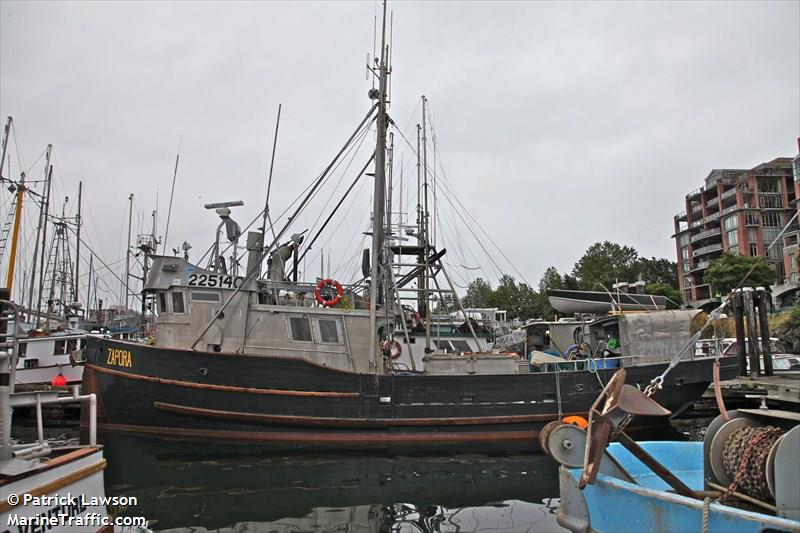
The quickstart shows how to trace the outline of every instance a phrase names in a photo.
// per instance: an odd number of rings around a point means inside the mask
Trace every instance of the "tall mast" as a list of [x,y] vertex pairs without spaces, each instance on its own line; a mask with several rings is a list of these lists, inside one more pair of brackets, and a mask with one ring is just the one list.
[[128,235],[126,243],[126,252],[125,275],[123,286],[124,286],[124,309],[127,314],[129,301],[129,287],[130,265],[130,257],[132,217],[132,209],[134,194],[130,192],[129,199],[129,214]]
[[4,134],[2,142],[1,152],[0,157],[0,178],[2,177],[2,173],[5,162],[6,156],[7,145],[13,120],[11,116],[8,116],[6,124],[4,128]]
[[[381,40],[381,55],[378,67],[379,73],[379,86],[377,94],[378,105],[377,122],[377,137],[375,153],[375,169],[373,203],[371,261],[370,280],[370,330],[373,335],[377,331],[377,306],[384,303],[382,281],[384,273],[383,254],[385,207],[386,130],[387,126],[386,105],[387,83],[388,72],[386,62],[387,57],[386,42],[386,0],[384,0],[383,5]],[[375,371],[380,368],[376,355],[376,344],[373,340],[370,344],[370,360],[375,364]],[[370,95],[375,95],[373,90]]]
[[17,196],[14,225],[13,228],[7,280],[6,286],[9,292],[9,297],[13,298],[12,288],[18,240],[22,213],[22,209],[25,189],[25,173],[22,171],[20,183],[17,188]]
[[82,181],[79,181],[76,222],[77,226],[76,235],[76,256],[75,261],[74,284],[73,293],[77,302],[79,297],[80,261],[81,237],[81,231],[82,221],[81,217],[82,201]]
[[172,206],[173,202],[174,193],[175,185],[177,174],[179,161],[179,157],[180,153],[178,152],[176,158],[173,176],[167,219],[164,238],[164,249],[163,253],[166,255],[168,252],[167,244],[168,246],[168,232],[170,223]]
[[268,180],[268,184],[263,215],[261,230],[262,239],[261,248],[261,255],[260,260],[263,259],[263,255],[265,251],[263,244],[265,243],[266,228],[268,220],[272,229],[273,236],[277,241],[277,238],[269,216],[269,202],[274,165],[280,119],[282,104],[279,104],[277,115],[275,131],[272,150],[270,166]]
[[87,320],[90,314],[89,312],[91,308],[91,293],[92,287],[93,267],[93,254],[90,254],[89,268],[88,287],[87,291],[86,308],[86,312],[85,316]]
[[[38,297],[35,308],[37,315],[36,324],[39,328],[41,315],[39,312],[41,305],[44,287],[44,279],[46,266],[45,261],[47,238],[47,228],[52,178],[53,167],[50,163],[52,149],[52,145],[48,144],[46,156],[45,175],[45,195],[40,212],[39,229],[37,229],[37,235],[41,232],[41,250],[39,270],[39,278]],[[31,285],[31,297],[34,289]],[[30,308],[34,309],[32,300]],[[35,271],[32,277],[32,282],[35,277]]]
[[429,217],[428,194],[427,140],[426,113],[427,98],[423,95],[422,98],[422,142],[423,160],[422,164],[423,180],[423,217],[422,221],[424,226],[423,237],[423,259],[424,263],[423,280],[423,284],[425,311],[426,353],[430,348],[431,327],[430,312],[430,298],[429,257]]

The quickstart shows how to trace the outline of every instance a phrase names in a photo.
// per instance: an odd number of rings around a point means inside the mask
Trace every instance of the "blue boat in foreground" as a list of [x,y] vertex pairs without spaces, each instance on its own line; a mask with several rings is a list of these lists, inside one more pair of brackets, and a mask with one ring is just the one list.
[[708,427],[703,442],[636,442],[623,431],[634,416],[665,416],[671,413],[653,400],[648,393],[625,383],[625,372],[622,368],[606,386],[590,411],[588,423],[584,420],[580,427],[562,422],[552,422],[543,428],[539,439],[542,449],[562,465],[559,470],[560,502],[557,518],[559,524],[576,533],[643,533],[648,532],[759,533],[800,532],[800,414],[770,409],[744,409],[722,413]]
[[[559,524],[574,532],[617,532],[621,533],[666,532],[784,532],[800,532],[800,522],[756,512],[749,511],[718,503],[709,502],[669,492],[669,485],[648,468],[619,443],[611,443],[606,450],[637,483],[633,483],[601,472],[593,485],[587,485],[582,491],[578,487],[583,469],[561,466],[559,474],[561,504],[557,516]],[[641,442],[641,447],[692,489],[701,493],[704,489],[703,442]],[[706,527],[703,517],[706,504],[708,508]]]

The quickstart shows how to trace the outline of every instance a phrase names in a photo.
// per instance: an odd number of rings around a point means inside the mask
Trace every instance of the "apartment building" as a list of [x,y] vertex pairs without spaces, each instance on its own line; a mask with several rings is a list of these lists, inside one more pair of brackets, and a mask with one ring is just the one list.
[[[791,268],[783,254],[789,233],[793,234],[796,258],[800,235],[796,222],[781,239],[777,239],[781,230],[796,211],[795,199],[800,194],[800,190],[793,174],[793,159],[781,157],[749,169],[714,169],[708,175],[703,186],[685,195],[685,210],[674,217],[674,226],[680,287],[685,302],[695,307],[701,307],[719,299],[704,279],[704,274],[711,262],[726,253],[765,257],[776,272],[776,283],[785,284],[788,275],[799,275],[796,260]],[[775,243],[767,252],[768,246]]]

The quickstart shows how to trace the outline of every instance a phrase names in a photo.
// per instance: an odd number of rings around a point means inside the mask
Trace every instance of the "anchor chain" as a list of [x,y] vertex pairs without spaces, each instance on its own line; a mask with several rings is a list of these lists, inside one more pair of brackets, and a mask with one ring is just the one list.
[[766,479],[766,463],[768,455],[773,445],[783,435],[784,430],[778,427],[767,426],[765,427],[746,427],[735,430],[725,443],[722,454],[724,468],[726,473],[734,479],[724,494],[720,497],[720,501],[724,501],[740,486],[743,493],[763,501],[773,501]]

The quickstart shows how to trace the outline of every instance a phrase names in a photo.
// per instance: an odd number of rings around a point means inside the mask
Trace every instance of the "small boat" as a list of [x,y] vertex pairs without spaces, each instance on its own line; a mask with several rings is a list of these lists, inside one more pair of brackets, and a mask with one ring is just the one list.
[[587,291],[562,289],[548,289],[547,294],[551,306],[560,313],[571,315],[578,313],[602,314],[611,311],[650,311],[666,309],[666,297],[658,295],[640,294],[621,292]]
[[80,384],[82,379],[83,367],[74,363],[73,353],[77,350],[81,349],[85,342],[86,332],[78,329],[70,329],[47,333],[26,329],[24,324],[22,328],[27,334],[18,338],[18,345],[15,381],[16,385],[67,385]]
[[[106,500],[103,477],[106,464],[102,447],[96,444],[96,399],[95,395],[79,396],[75,387],[70,395],[64,396],[55,390],[13,393],[14,383],[11,378],[15,354],[0,350],[0,468],[0,532],[49,531],[67,533],[114,532],[114,519],[109,516],[106,505],[114,502]],[[89,403],[89,443],[84,445],[52,446],[44,439],[42,422],[42,405],[82,402]],[[10,438],[13,407],[35,407],[38,423],[38,440],[32,443],[12,443]],[[0,325],[5,326],[8,314],[15,315],[13,305],[4,299],[0,304]],[[2,341],[12,344],[14,328],[13,322],[9,329],[0,329],[9,333],[2,335]],[[1,290],[6,299],[9,291]]]
[[[557,516],[559,524],[576,533],[596,532],[637,533],[672,531],[733,532],[800,532],[800,465],[797,461],[797,451],[800,447],[800,414],[770,409],[744,409],[723,413],[709,425],[703,442],[635,442],[625,434],[621,421],[643,410],[653,415],[661,407],[638,391],[613,379],[593,408],[587,430],[566,423],[556,423],[543,431],[543,447],[559,464],[560,505]],[[607,443],[615,433],[619,442]],[[602,410],[597,407],[604,397],[606,401]]]

